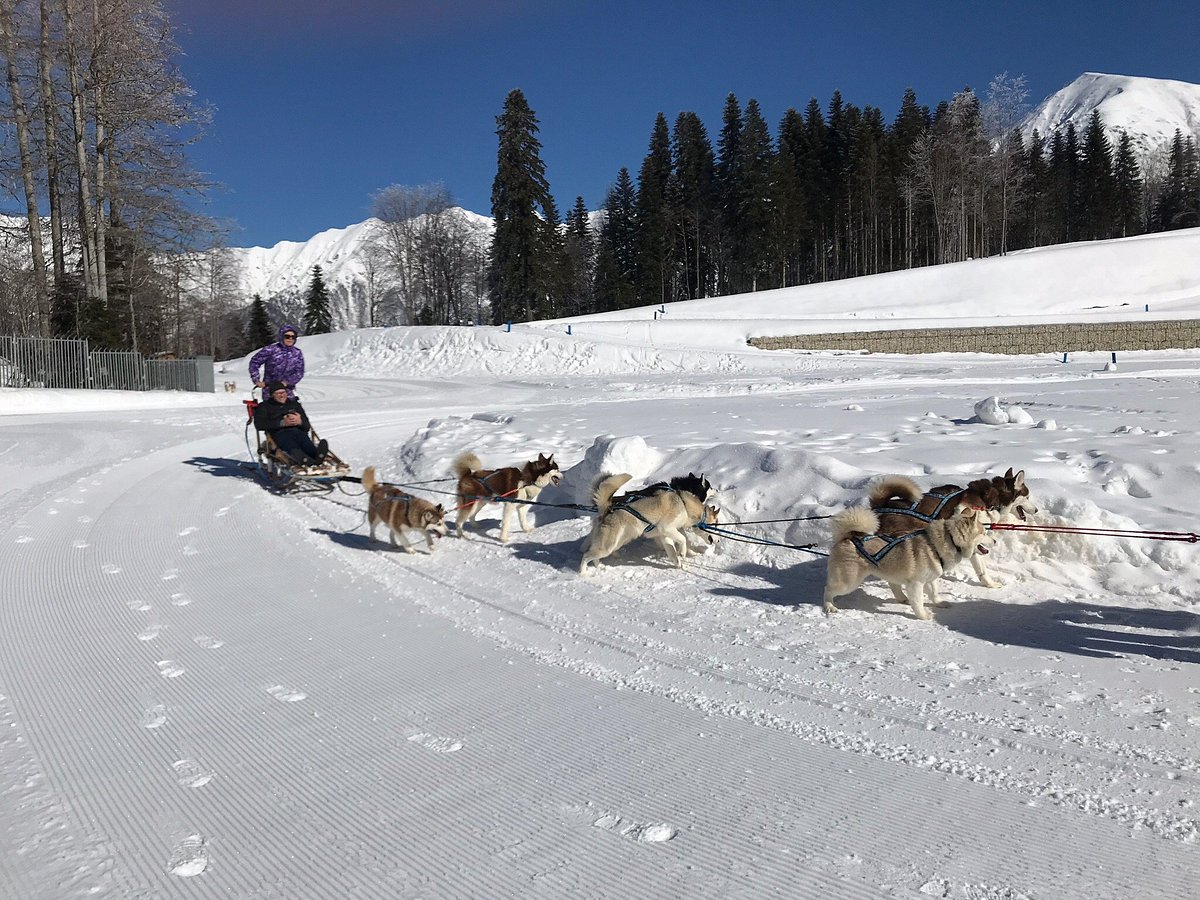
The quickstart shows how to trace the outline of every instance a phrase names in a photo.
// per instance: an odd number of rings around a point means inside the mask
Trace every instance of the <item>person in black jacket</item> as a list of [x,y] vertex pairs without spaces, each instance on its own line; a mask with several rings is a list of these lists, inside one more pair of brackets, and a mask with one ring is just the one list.
[[318,465],[323,462],[328,452],[328,444],[324,439],[315,445],[310,436],[310,424],[304,409],[296,398],[288,396],[288,386],[282,382],[273,382],[267,386],[268,397],[256,407],[254,414],[255,428],[271,436],[277,447],[283,451],[298,465]]

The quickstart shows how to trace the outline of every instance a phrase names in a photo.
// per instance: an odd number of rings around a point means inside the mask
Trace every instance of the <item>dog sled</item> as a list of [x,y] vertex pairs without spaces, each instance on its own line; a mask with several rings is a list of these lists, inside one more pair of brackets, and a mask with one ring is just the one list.
[[[274,492],[281,493],[322,492],[331,491],[350,471],[350,466],[330,449],[318,465],[301,465],[291,458],[288,453],[277,446],[271,435],[257,429],[254,425],[254,414],[259,402],[252,392],[250,400],[242,400],[247,410],[248,419],[246,427],[247,443],[249,449],[249,432],[253,427],[256,438],[256,444],[253,450],[255,461],[249,464],[261,482]],[[316,430],[310,424],[309,435],[315,445],[320,442],[320,438]]]

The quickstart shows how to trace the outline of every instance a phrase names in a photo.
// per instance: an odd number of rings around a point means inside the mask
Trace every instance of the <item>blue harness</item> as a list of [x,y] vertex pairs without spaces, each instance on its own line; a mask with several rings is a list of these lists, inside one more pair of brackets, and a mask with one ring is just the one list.
[[[929,492],[906,508],[901,508],[887,506],[878,508],[876,513],[891,513],[909,516],[926,523],[930,523],[938,519],[941,513],[951,501],[965,493],[965,489],[959,489],[945,494]],[[935,498],[939,501],[932,514],[925,514],[918,511],[917,506],[926,496]]]
[[[919,530],[896,536],[874,535],[851,536],[851,539],[856,549],[861,556],[873,565],[878,565],[883,558],[898,545],[918,536],[925,534],[924,530]],[[865,544],[867,540],[878,540],[884,542],[884,546],[873,554],[866,549]]]
[[636,500],[655,495],[664,491],[671,489],[669,483],[661,482],[626,494],[616,502],[611,505],[610,509],[617,510],[623,510],[643,522],[646,526],[642,533],[643,535],[657,527],[647,519],[631,505]]

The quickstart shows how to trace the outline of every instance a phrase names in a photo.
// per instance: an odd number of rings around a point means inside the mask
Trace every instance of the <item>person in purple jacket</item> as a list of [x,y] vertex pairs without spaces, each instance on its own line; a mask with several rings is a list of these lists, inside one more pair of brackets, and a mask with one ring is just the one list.
[[[304,376],[305,366],[303,353],[297,345],[299,329],[294,324],[284,324],[279,331],[279,341],[262,348],[251,357],[249,364],[249,373],[251,381],[259,388],[265,388],[267,383],[282,382],[288,387],[288,397],[295,397],[295,387]],[[261,378],[259,372],[260,366],[262,370]]]

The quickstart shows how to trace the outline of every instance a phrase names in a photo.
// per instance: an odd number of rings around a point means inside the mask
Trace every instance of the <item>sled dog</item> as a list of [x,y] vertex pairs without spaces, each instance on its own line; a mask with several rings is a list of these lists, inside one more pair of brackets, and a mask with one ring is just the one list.
[[[552,456],[539,455],[537,460],[526,462],[522,467],[510,467],[494,470],[484,470],[478,457],[472,453],[464,453],[454,460],[451,468],[458,480],[457,489],[458,507],[455,526],[458,537],[463,537],[465,525],[474,522],[479,512],[497,497],[519,501],[534,501],[546,485],[559,484],[562,475]],[[534,530],[527,517],[527,506],[518,502],[504,502],[499,540],[507,542],[514,508],[522,529],[526,534]]]
[[924,603],[937,604],[936,580],[950,568],[975,553],[986,554],[995,540],[985,528],[984,515],[971,506],[962,506],[949,518],[933,520],[919,529],[896,535],[880,535],[880,518],[872,510],[859,507],[848,509],[833,517],[833,546],[829,556],[823,602],[825,614],[838,611],[832,601],[859,587],[868,576],[874,575],[887,582],[900,601],[908,603],[919,620],[932,618]]
[[[648,537],[659,543],[680,568],[685,567],[690,551],[685,530],[704,524],[717,524],[719,510],[704,503],[712,489],[706,478],[691,473],[618,497],[613,495],[633,477],[623,473],[598,477],[593,485],[593,500],[598,510],[591,534],[585,540],[579,568],[580,575],[587,575],[589,562],[599,569],[602,560],[639,537]],[[712,544],[712,535],[703,534]]]
[[390,543],[409,553],[414,552],[407,534],[413,532],[424,535],[428,550],[432,552],[435,539],[446,536],[445,512],[441,504],[435,505],[425,499],[413,496],[395,487],[382,485],[377,481],[375,467],[367,467],[362,474],[362,484],[368,495],[368,518],[371,542],[376,542],[375,531],[378,524],[382,523],[388,527]]
[[[881,480],[868,494],[869,507],[880,517],[879,534],[895,536],[920,529],[929,519],[944,519],[952,516],[963,506],[982,508],[987,522],[1021,523],[1039,511],[1031,501],[1023,470],[1014,473],[1011,466],[1004,475],[973,480],[965,487],[950,484],[939,486],[925,493],[912,481],[904,476],[890,475]],[[999,587],[1003,583],[989,574],[981,554],[973,554],[970,559],[980,583],[987,587]]]

